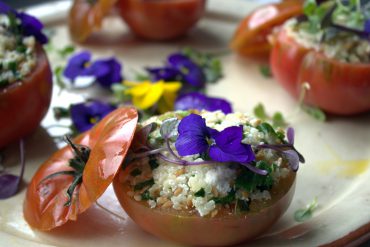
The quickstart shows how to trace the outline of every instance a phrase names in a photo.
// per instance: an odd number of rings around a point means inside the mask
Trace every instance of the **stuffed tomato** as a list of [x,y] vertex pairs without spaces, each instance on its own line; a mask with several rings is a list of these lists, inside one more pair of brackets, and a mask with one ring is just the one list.
[[49,63],[46,55],[42,47],[47,41],[46,37],[41,33],[42,24],[35,18],[24,13],[19,13],[4,4],[0,4],[0,16],[2,20],[0,35],[0,47],[1,51],[0,62],[0,114],[2,117],[0,123],[0,149],[13,142],[31,133],[38,127],[40,122],[48,110],[51,98],[52,88],[52,75]]
[[[306,4],[304,16],[288,21],[280,31],[276,33],[273,39],[273,46],[270,59],[271,69],[275,78],[293,97],[298,98],[301,93],[303,83],[309,83],[309,88],[304,97],[305,103],[316,106],[330,113],[348,115],[370,111],[370,45],[364,19],[353,25],[353,15],[347,14],[357,11],[359,16],[366,14],[364,9],[349,4],[339,8],[339,4],[334,1],[321,1],[321,4]],[[319,15],[319,11],[324,12],[325,16]]]
[[146,231],[160,238],[184,244],[207,246],[222,246],[235,244],[256,237],[271,226],[285,211],[291,202],[294,193],[295,175],[299,162],[304,162],[303,156],[293,147],[294,132],[292,128],[287,131],[287,141],[283,130],[276,131],[267,123],[238,113],[226,115],[220,112],[203,112],[195,114],[188,112],[172,112],[150,119],[139,125],[124,166],[113,182],[115,192],[122,206],[130,217]]

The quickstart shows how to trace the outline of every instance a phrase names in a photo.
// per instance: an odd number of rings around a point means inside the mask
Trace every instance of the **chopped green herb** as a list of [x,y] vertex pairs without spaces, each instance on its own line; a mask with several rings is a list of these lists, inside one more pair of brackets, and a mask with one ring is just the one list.
[[249,211],[250,201],[246,200],[242,200],[238,199],[237,202],[237,208],[240,212],[244,212]]
[[134,191],[138,191],[146,187],[151,186],[154,184],[154,180],[153,179],[149,179],[149,180],[144,181],[135,185],[134,187]]
[[150,195],[149,190],[147,190],[141,194],[141,199],[145,201],[149,200],[153,200],[153,199]]
[[150,156],[149,159],[149,164],[152,170],[156,169],[159,165],[156,158],[152,156]]
[[313,211],[317,208],[318,204],[317,199],[316,197],[313,201],[304,208],[302,209],[298,209],[294,214],[294,219],[298,222],[303,222],[311,218],[313,214]]
[[314,106],[310,106],[305,104],[302,104],[301,107],[302,110],[314,118],[320,121],[325,122],[326,120],[326,114],[319,108]]
[[140,169],[136,168],[130,172],[130,174],[133,178],[134,177],[138,176],[142,174],[142,171]]
[[70,116],[70,112],[69,108],[59,107],[53,107],[53,114],[55,119],[58,120],[65,118],[69,118]]
[[7,65],[7,68],[13,72],[15,74],[17,71],[17,67],[18,67],[16,62],[15,61],[11,61],[13,62],[9,62]]
[[27,51],[27,47],[24,45],[19,45],[16,47],[16,51],[20,53],[25,53]]
[[262,123],[256,127],[259,131],[263,132],[266,136],[270,136],[275,139],[273,142],[283,141],[284,140],[280,138],[283,136],[277,134],[277,133],[274,129],[269,123],[265,122]]
[[231,190],[228,194],[227,196],[223,197],[215,197],[211,199],[217,204],[221,204],[223,205],[233,203],[231,202],[235,201],[235,190]]
[[204,197],[205,196],[205,192],[204,188],[202,188],[195,193],[194,194],[195,197]]
[[58,86],[59,86],[61,90],[66,88],[66,84],[64,82],[62,78],[62,74],[64,70],[64,67],[62,66],[58,66],[54,69],[55,81]]
[[63,58],[64,58],[71,54],[75,51],[75,47],[71,45],[66,45],[66,46],[62,48],[57,50],[57,53]]
[[261,66],[260,67],[260,72],[264,77],[268,78],[272,77],[272,75],[271,70],[269,65],[263,65]]
[[275,168],[275,166],[273,165],[269,165],[267,162],[263,161],[257,161],[259,162],[253,164],[259,169],[267,170],[268,174],[264,176],[265,175],[260,175],[252,172],[248,169],[244,167],[241,168],[242,170],[238,176],[235,181],[235,188],[245,190],[243,191],[252,192],[257,190],[266,189],[270,189],[272,186],[274,181],[273,178],[272,173]]

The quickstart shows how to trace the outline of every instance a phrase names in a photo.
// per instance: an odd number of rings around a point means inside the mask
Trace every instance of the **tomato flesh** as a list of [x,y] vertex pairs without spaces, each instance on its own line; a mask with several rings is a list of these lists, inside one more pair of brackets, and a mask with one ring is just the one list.
[[288,36],[283,29],[277,34],[271,54],[270,61],[272,73],[276,79],[293,97],[298,98],[301,90],[301,84],[307,81],[310,85],[310,90],[308,90],[305,99],[306,103],[317,106],[330,113],[345,115],[355,114],[365,112],[370,110],[370,64],[352,63],[341,62],[337,60],[328,58],[321,53],[304,47],[296,42],[292,37]]
[[52,75],[49,63],[46,55],[41,46],[37,46],[36,50],[37,62],[35,67],[32,72],[21,81],[16,82],[4,88],[0,89],[0,113],[1,117],[0,126],[0,149],[21,138],[32,133],[36,129],[47,112],[50,104],[52,92]]
[[204,13],[206,0],[158,0],[154,1],[138,0],[120,0],[118,3],[118,7],[120,14],[133,32],[140,37],[153,40],[166,40],[176,38],[185,34],[200,18]]
[[253,238],[260,234],[270,227],[287,209],[293,197],[295,185],[295,173],[291,171],[288,177],[284,178],[272,194],[272,198],[270,202],[264,202],[254,205],[251,204],[251,211],[243,214],[230,214],[227,212],[220,212],[214,217],[201,217],[185,211],[180,211],[172,209],[150,208],[146,202],[140,201],[139,202],[130,197],[128,192],[132,192],[132,188],[127,180],[130,170],[129,168],[121,171],[114,179],[113,184],[116,195],[121,205],[129,216],[141,227],[146,231],[160,238],[182,244],[202,246],[222,246],[236,244]]

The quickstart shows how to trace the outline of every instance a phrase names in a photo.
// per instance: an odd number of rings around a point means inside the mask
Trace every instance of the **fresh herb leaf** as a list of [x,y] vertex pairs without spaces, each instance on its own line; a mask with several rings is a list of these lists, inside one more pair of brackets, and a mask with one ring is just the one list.
[[144,181],[135,185],[134,187],[134,191],[138,191],[141,190],[146,187],[151,186],[154,184],[154,180],[153,179],[149,179],[149,180]]
[[142,174],[142,171],[140,169],[136,168],[130,172],[130,174],[133,178],[134,177],[138,176]]
[[205,196],[205,192],[204,188],[202,188],[193,194],[195,195],[193,196],[198,197],[204,197]]
[[310,106],[305,104],[302,104],[301,107],[302,110],[317,120],[324,122],[326,121],[326,114],[319,108],[314,106]]
[[269,65],[261,65],[260,68],[260,72],[264,77],[268,78],[272,77],[272,73]]
[[156,158],[154,156],[150,156],[149,159],[149,164],[152,170],[156,169],[159,165]]
[[231,202],[235,201],[235,190],[231,190],[228,194],[227,196],[223,197],[215,197],[211,199],[217,204],[221,204],[223,205],[233,203]]
[[256,105],[253,110],[255,116],[260,119],[263,120],[269,119],[268,118],[268,116],[265,111],[264,105],[261,103],[260,103]]
[[267,162],[263,161],[257,161],[259,162],[253,164],[259,169],[260,169],[268,171],[268,175],[260,175],[255,173],[244,167],[241,167],[242,170],[235,180],[235,188],[245,190],[243,191],[251,192],[255,191],[259,188],[271,188],[273,184],[274,179],[273,181],[272,173],[274,169],[274,166],[269,165]]
[[315,209],[316,209],[318,205],[317,199],[316,197],[313,201],[304,208],[302,209],[298,209],[294,214],[294,219],[298,222],[303,222],[311,218]]
[[[283,136],[277,134],[277,133],[274,129],[270,124],[266,122],[263,122],[256,127],[259,131],[264,133],[266,138],[268,136],[274,139],[270,140],[273,142],[283,141],[284,140],[280,138]],[[265,141],[269,142],[268,140]]]
[[272,117],[272,122],[274,127],[285,127],[287,124],[281,112],[275,112],[273,116]]
[[62,66],[58,66],[54,69],[55,81],[58,86],[59,86],[61,90],[66,88],[66,85],[63,79],[63,74],[62,76],[64,69],[64,67]]
[[75,47],[71,45],[66,45],[66,46],[62,48],[57,50],[57,53],[63,58],[65,58],[71,54],[74,53],[75,49]]
[[148,190],[144,191],[141,195],[141,200],[145,201],[149,200],[153,200],[153,199],[150,194],[149,191],[150,190]]

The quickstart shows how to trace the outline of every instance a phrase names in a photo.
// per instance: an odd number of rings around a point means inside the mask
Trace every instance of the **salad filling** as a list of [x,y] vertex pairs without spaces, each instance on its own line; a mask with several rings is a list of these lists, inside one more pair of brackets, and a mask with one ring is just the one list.
[[[130,187],[126,194],[134,200],[154,209],[175,211],[181,214],[211,217],[257,211],[266,206],[271,205],[286,192],[280,188],[291,184],[299,161],[304,162],[303,158],[296,150],[293,145],[293,130],[291,129],[286,133],[281,129],[276,130],[268,123],[241,113],[235,113],[225,114],[220,111],[210,112],[205,111],[195,114],[188,111],[178,111],[151,118],[143,123],[136,134],[131,151],[126,161],[125,171],[120,180]],[[289,140],[284,140],[287,133]]]
[[35,50],[36,40],[34,36],[23,37],[22,35],[17,32],[15,27],[19,25],[20,20],[14,16],[5,14],[0,14],[0,87],[3,87],[20,80],[29,74],[36,65],[36,54]]
[[294,19],[287,21],[283,27],[287,34],[303,47],[323,53],[326,57],[344,62],[353,63],[370,63],[370,44],[369,40],[370,30],[370,3],[366,1],[354,0],[355,1],[336,0],[338,1],[330,0],[322,1],[306,0],[304,7],[304,15]]

